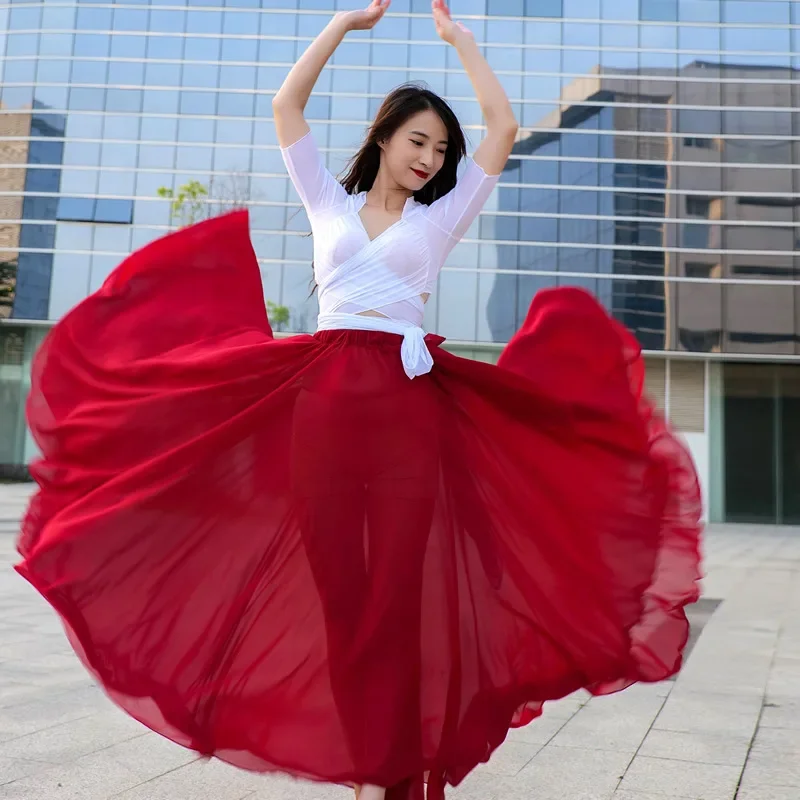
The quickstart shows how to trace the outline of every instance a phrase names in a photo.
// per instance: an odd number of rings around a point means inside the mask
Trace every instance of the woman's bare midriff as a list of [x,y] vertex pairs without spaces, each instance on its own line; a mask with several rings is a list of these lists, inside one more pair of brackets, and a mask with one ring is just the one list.
[[[357,312],[357,315],[375,317],[387,318],[386,315],[374,310],[368,310],[361,312]],[[420,295],[420,298],[425,305],[428,301],[431,293],[424,293]]]

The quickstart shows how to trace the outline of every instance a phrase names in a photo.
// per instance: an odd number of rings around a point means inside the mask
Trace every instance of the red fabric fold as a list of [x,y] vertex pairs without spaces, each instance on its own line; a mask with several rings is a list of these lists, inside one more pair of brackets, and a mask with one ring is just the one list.
[[154,730],[187,747],[254,771],[278,770],[311,780],[390,786],[386,800],[423,800],[442,800],[446,786],[457,784],[502,743],[510,727],[534,721],[544,703],[584,687],[600,694],[677,672],[689,629],[683,607],[698,597],[700,495],[692,458],[642,394],[642,358],[636,341],[587,293],[569,288],[541,292],[497,366],[459,358],[441,348],[442,337],[427,337],[436,364],[430,374],[410,381],[402,371],[399,336],[373,332],[333,331],[273,339],[243,211],[174,233],[129,257],[100,289],[55,326],[35,359],[27,418],[43,456],[31,469],[40,487],[26,514],[19,542],[19,570],[59,612],[78,656],[119,706]]

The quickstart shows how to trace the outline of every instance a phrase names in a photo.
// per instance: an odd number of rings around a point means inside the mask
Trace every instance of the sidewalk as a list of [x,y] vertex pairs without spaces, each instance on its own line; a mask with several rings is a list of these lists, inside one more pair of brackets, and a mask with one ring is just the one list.
[[[490,762],[448,795],[453,800],[796,800],[800,797],[800,528],[717,526],[707,532],[705,598],[691,613],[697,637],[685,668],[673,682],[637,686],[611,697],[573,696],[548,706],[544,717],[512,733]],[[15,559],[14,544],[17,524],[30,490],[26,487],[0,484],[0,798],[11,800],[300,800],[346,800],[353,796],[345,789],[244,773],[217,762],[201,762],[191,753],[151,733],[116,710],[90,680],[67,646],[54,612],[10,568]]]

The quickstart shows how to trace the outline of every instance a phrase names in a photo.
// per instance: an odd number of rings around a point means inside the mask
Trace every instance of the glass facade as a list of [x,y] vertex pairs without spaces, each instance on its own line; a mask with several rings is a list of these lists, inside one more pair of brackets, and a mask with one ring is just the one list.
[[[592,289],[650,350],[800,355],[797,247],[800,205],[800,3],[774,0],[459,0],[456,10],[473,30],[505,86],[523,126],[518,145],[486,210],[451,256],[427,313],[426,326],[462,342],[505,342],[518,325],[535,291],[545,285],[576,284]],[[283,169],[271,120],[271,98],[295,60],[336,10],[360,6],[363,0],[139,0],[65,3],[44,1],[0,5],[0,288],[0,314],[20,319],[55,320],[97,287],[125,254],[167,231],[174,219],[159,190],[198,181],[210,190],[209,210],[247,202],[250,208],[253,242],[261,262],[266,298],[289,307],[289,330],[312,329],[317,308],[309,292],[311,249],[308,226]],[[454,51],[436,39],[427,0],[394,0],[390,13],[374,31],[350,34],[317,84],[306,113],[334,171],[340,171],[387,90],[406,80],[423,81],[450,99],[475,147],[482,136],[481,114]]]
[[724,487],[724,516],[728,521],[754,523],[773,523],[800,525],[800,373],[795,367],[777,364],[728,364],[723,364],[722,423],[724,431],[724,461],[720,466],[722,483]]
[[[663,379],[664,406],[673,421],[681,420],[699,464],[704,461],[713,519],[800,520],[796,475],[800,441],[791,427],[796,365],[763,363],[800,359],[800,0],[456,0],[453,11],[469,25],[508,92],[522,126],[516,147],[485,210],[452,253],[426,311],[425,327],[442,333],[464,354],[489,360],[516,330],[538,288],[575,284],[592,290],[651,352],[650,386]],[[30,360],[44,328],[97,288],[123,257],[182,222],[247,204],[267,300],[288,308],[288,331],[313,330],[317,308],[309,289],[312,253],[309,226],[283,167],[271,119],[271,99],[295,61],[335,11],[364,6],[366,0],[119,0],[115,2],[15,1],[0,5],[0,463],[22,463],[32,449],[22,419]],[[428,0],[393,0],[390,12],[373,31],[350,34],[322,73],[306,112],[331,169],[340,173],[387,91],[405,81],[422,81],[451,101],[474,149],[483,135],[480,110],[454,51],[436,38]],[[187,186],[202,191],[175,213],[169,197]],[[755,463],[764,486],[746,483]]]

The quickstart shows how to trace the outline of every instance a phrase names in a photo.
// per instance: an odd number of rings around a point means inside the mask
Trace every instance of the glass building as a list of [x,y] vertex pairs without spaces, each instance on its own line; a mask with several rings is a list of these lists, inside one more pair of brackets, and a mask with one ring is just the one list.
[[[522,125],[515,151],[490,202],[449,261],[427,310],[426,326],[447,336],[452,350],[492,361],[519,324],[535,291],[548,285],[581,285],[596,293],[615,316],[635,331],[647,353],[649,391],[689,442],[700,472],[711,520],[800,523],[800,171],[800,0],[453,0],[454,11],[469,25],[504,84]],[[99,286],[123,257],[181,222],[245,203],[250,209],[252,238],[261,263],[265,299],[288,308],[287,332],[313,329],[317,307],[309,292],[311,249],[307,223],[285,173],[271,121],[271,99],[291,65],[336,10],[363,6],[366,0],[133,0],[104,2],[41,0],[0,6],[0,464],[20,467],[36,454],[23,422],[30,360],[48,327]],[[306,113],[334,172],[341,171],[386,91],[404,81],[422,81],[451,100],[474,147],[482,136],[480,111],[454,51],[436,39],[427,0],[393,0],[391,11],[373,32],[350,34],[319,81]],[[190,184],[209,194],[173,213],[164,192]]]

